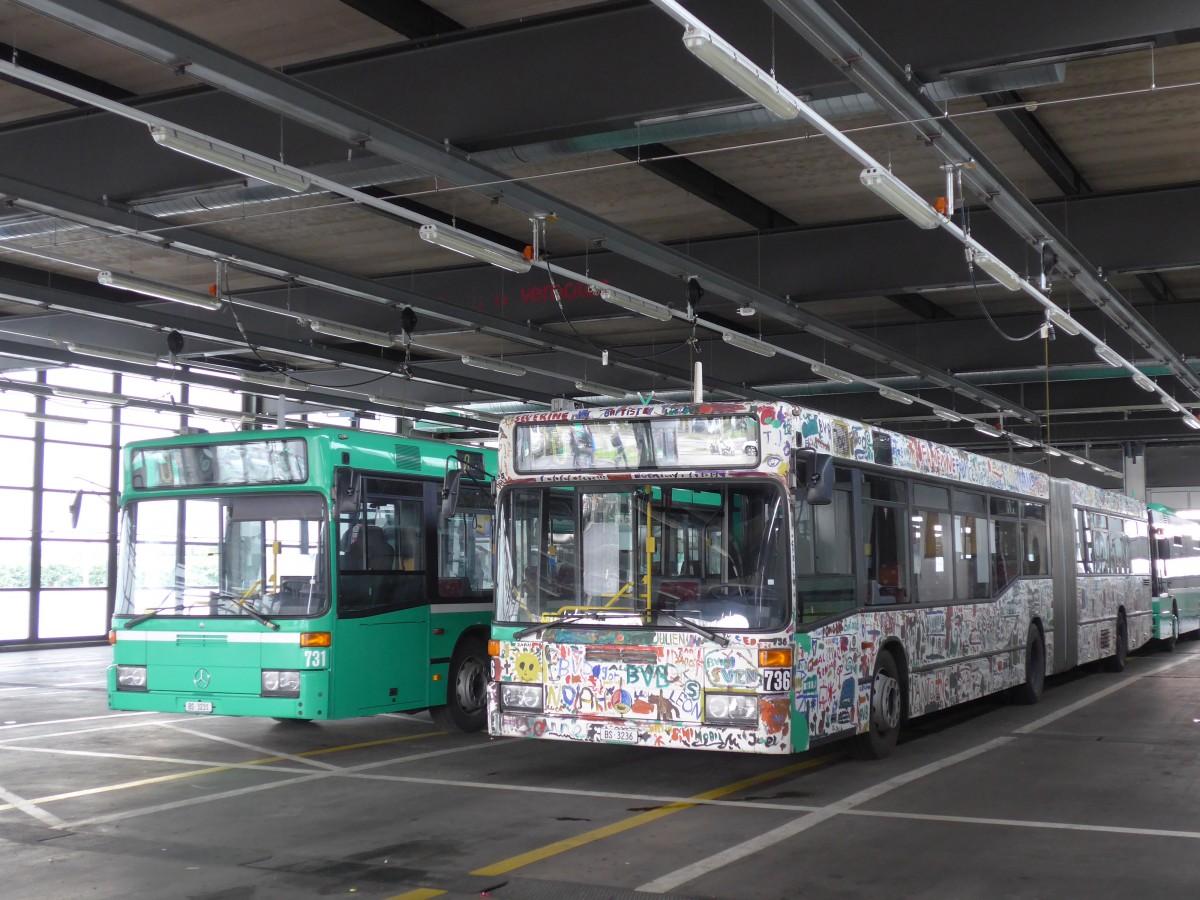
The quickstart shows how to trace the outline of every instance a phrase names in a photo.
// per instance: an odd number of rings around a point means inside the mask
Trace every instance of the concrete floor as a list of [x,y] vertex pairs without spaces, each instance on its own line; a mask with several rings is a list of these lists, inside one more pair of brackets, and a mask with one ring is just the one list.
[[1024,707],[985,701],[916,723],[891,759],[881,762],[852,762],[836,745],[786,760],[727,754],[505,740],[439,733],[423,714],[295,726],[257,720],[107,712],[103,681],[109,648],[0,653],[0,894],[6,897],[226,900],[339,896],[371,898],[620,898],[656,892],[661,896],[735,898],[895,896],[944,898],[1192,896],[1200,880],[1200,642],[1184,641],[1173,654],[1142,652],[1117,676],[1088,669],[1051,680],[1040,706]]

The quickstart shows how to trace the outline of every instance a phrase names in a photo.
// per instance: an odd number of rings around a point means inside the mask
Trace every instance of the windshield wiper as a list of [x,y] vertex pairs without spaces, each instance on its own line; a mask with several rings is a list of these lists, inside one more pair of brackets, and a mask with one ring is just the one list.
[[173,612],[177,612],[190,607],[182,603],[172,607],[160,607],[125,621],[122,627],[126,629],[132,628],[139,624],[168,611]]
[[723,647],[728,647],[729,639],[709,629],[699,625],[687,619],[663,610],[655,610],[660,618],[664,617],[691,631],[696,634],[714,642]]
[[517,632],[513,635],[514,640],[523,640],[528,637],[539,633],[549,628],[581,620],[587,618],[593,618],[598,617],[596,613],[577,613],[565,617],[534,625]]
[[220,600],[228,602],[243,610],[261,624],[274,630],[278,631],[280,626],[269,619],[258,610],[246,599],[236,597],[230,594],[214,590],[211,595],[213,600]]

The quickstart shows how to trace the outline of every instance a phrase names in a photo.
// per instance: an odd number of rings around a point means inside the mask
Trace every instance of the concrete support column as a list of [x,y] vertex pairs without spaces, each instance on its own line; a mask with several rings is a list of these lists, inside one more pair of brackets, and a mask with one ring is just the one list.
[[1123,445],[1123,469],[1125,493],[1134,498],[1146,502],[1145,447],[1139,442],[1128,442]]

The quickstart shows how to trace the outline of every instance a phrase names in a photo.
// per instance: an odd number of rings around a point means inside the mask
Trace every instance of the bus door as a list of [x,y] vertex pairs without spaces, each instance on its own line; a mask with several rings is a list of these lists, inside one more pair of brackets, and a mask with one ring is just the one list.
[[382,712],[389,708],[406,708],[423,702],[429,691],[429,629],[426,512],[433,509],[436,499],[434,487],[421,482],[364,477],[360,494],[352,509],[344,506],[339,514],[338,531],[336,614],[338,619],[332,648],[336,664],[334,679],[334,708],[337,716]]

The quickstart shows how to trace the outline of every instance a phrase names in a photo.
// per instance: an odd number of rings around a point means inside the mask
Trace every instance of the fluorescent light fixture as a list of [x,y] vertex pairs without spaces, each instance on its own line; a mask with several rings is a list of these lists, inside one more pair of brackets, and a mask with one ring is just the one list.
[[421,239],[447,249],[519,274],[527,273],[531,267],[531,262],[518,252],[467,233],[447,226],[432,224],[421,225],[419,233]]
[[1070,456],[1069,458],[1072,463],[1083,466],[1087,464],[1085,460],[1076,456]]
[[416,411],[426,411],[426,404],[413,400],[405,400],[374,395],[369,395],[367,399],[371,402],[376,404],[407,408]]
[[825,378],[830,381],[845,384],[852,384],[854,379],[850,376],[837,369],[818,362],[811,363],[811,371],[816,375]]
[[68,341],[66,346],[71,353],[115,361],[126,362],[154,366],[160,361],[158,355],[101,347]]
[[663,322],[672,319],[672,312],[668,306],[631,294],[611,288],[601,288],[600,293],[601,299],[609,303]]
[[739,333],[726,331],[722,333],[723,341],[737,348],[765,357],[773,357],[776,352],[775,348],[763,341]]
[[1034,443],[1032,440],[1016,434],[1010,433],[1009,436],[1012,441],[1019,446],[1029,448],[1033,447]]
[[285,388],[296,391],[307,391],[308,385],[293,380],[290,376],[274,372],[252,372],[248,371],[240,373],[241,380],[248,383],[279,388]]
[[690,25],[684,32],[683,41],[686,48],[701,61],[735,87],[782,119],[794,119],[799,113],[799,109],[790,94],[769,75],[718,36]]
[[1154,382],[1143,373],[1139,372],[1133,375],[1133,380],[1136,385],[1147,392],[1156,392],[1156,386]]
[[915,399],[906,394],[886,386],[879,387],[879,394],[886,399],[906,405],[912,405]]
[[1055,457],[1061,457],[1063,454],[1059,451],[1048,446],[1044,448],[1048,456]]
[[1092,469],[1097,472],[1102,473],[1106,471],[1105,467],[1092,463],[1091,466]]
[[96,403],[111,406],[126,406],[127,399],[115,396],[89,391],[60,387],[52,387],[51,391],[56,397]]
[[1047,315],[1050,321],[1057,327],[1067,334],[1073,336],[1081,334],[1081,326],[1069,315],[1065,312],[1057,309],[1047,309]]
[[313,332],[323,335],[342,338],[387,348],[395,346],[395,336],[389,333],[385,333],[332,322],[310,321],[310,326]]
[[468,366],[514,376],[522,376],[526,374],[526,369],[516,365],[499,360],[462,354],[461,359],[462,363]]
[[938,408],[934,408],[933,411],[935,415],[944,420],[950,422],[959,422],[963,419],[961,416],[949,410]]
[[628,392],[622,389],[591,382],[585,381],[576,381],[575,384],[576,389],[592,395],[605,396],[619,400],[624,400]]
[[1096,355],[1105,362],[1116,368],[1124,368],[1124,362],[1119,354],[1105,344],[1096,344],[1094,348]]
[[990,437],[998,437],[1001,435],[1001,431],[983,423],[973,423],[973,426],[976,431]]
[[967,250],[971,261],[1004,287],[1011,291],[1020,290],[1022,281],[1019,275],[1012,269],[989,253],[973,250]]
[[216,311],[222,306],[222,300],[217,297],[128,275],[102,270],[98,275],[98,282],[103,285],[114,287],[136,293]]
[[35,422],[50,423],[77,424],[91,424],[100,423],[105,424],[104,420],[84,419],[47,413],[25,412],[24,417]]
[[1164,395],[1160,397],[1160,402],[1164,405],[1169,407],[1173,412],[1180,413],[1184,412],[1182,405],[1170,397]]
[[916,225],[924,229],[936,228],[945,221],[941,214],[902,181],[887,170],[873,167],[862,169],[860,176],[861,183]]
[[1183,417],[1184,423],[1190,428],[1197,430],[1200,430],[1200,421],[1193,415],[1188,414]]
[[150,126],[151,137],[160,145],[192,157],[295,192],[302,192],[309,187],[308,181],[298,174],[287,170],[265,159],[257,159],[249,154],[218,145],[210,141],[162,126]]

